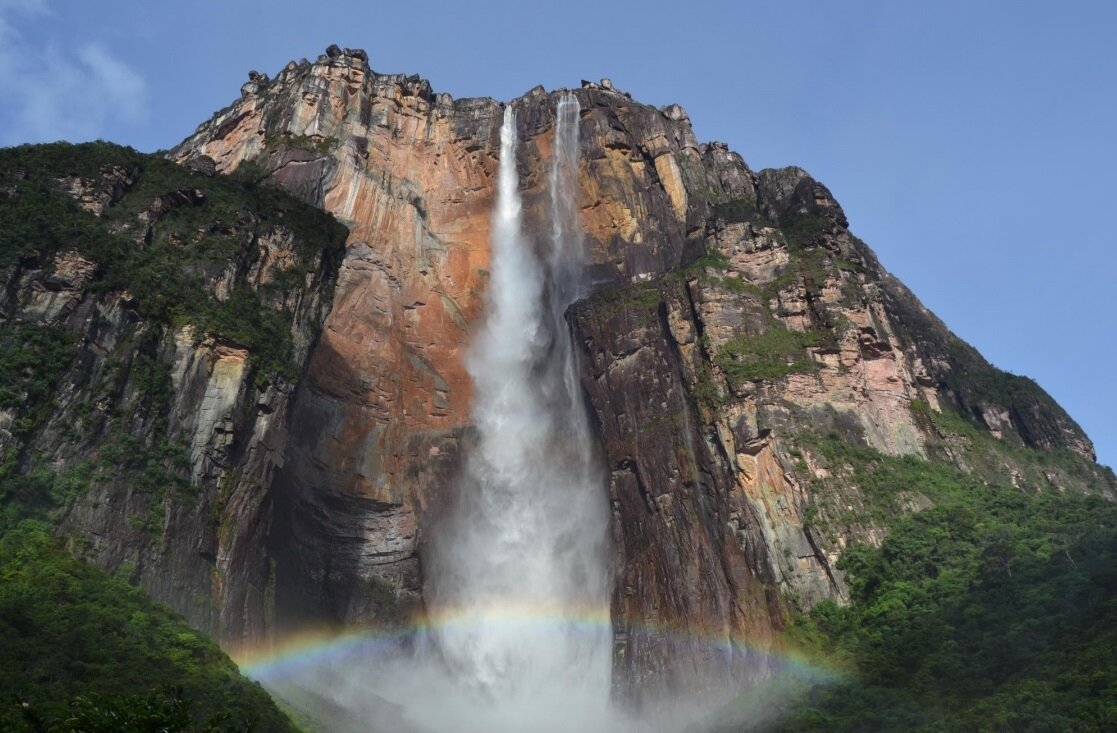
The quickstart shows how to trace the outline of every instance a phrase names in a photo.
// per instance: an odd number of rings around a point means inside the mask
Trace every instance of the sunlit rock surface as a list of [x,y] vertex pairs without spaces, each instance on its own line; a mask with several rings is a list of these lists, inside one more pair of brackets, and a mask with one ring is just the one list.
[[[786,611],[847,594],[836,560],[851,539],[880,540],[871,518],[829,537],[811,529],[806,514],[858,506],[857,486],[826,498],[810,496],[803,478],[818,473],[803,435],[835,431],[884,453],[922,455],[935,428],[912,407],[951,408],[982,421],[1006,443],[1041,448],[1064,447],[1092,459],[1092,445],[1076,424],[1034,383],[1004,376],[946,330],[848,231],[844,214],[827,189],[796,168],[755,172],[723,144],[697,142],[684,109],[640,104],[605,80],[580,87],[582,151],[579,208],[589,256],[586,276],[595,292],[568,315],[582,348],[582,378],[610,471],[616,582],[613,592],[614,654],[619,688],[632,696],[685,685],[688,671],[703,666],[702,650],[673,642],[678,636],[749,643],[759,654],[742,662],[762,674],[762,652],[785,622]],[[254,73],[238,99],[170,153],[176,161],[222,172],[250,170],[339,218],[351,230],[333,304],[291,407],[291,436],[272,487],[278,510],[266,540],[275,569],[277,624],[359,623],[396,618],[421,606],[423,540],[446,503],[462,442],[469,439],[470,382],[462,362],[485,301],[502,105],[488,99],[453,100],[418,77],[375,73],[363,52],[333,48],[314,62],[292,62],[273,78]],[[528,236],[544,237],[547,164],[552,153],[556,95],[536,87],[519,100],[520,168]],[[769,338],[777,354],[764,370],[749,372],[748,340]],[[264,624],[249,611],[245,624]]]

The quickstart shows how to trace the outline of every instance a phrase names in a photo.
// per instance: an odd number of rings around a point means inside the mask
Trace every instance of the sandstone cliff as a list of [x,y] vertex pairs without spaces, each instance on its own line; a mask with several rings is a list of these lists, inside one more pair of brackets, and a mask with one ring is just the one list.
[[98,143],[15,148],[0,152],[7,207],[3,209],[0,313],[3,394],[0,400],[0,487],[6,519],[28,514],[54,519],[74,554],[141,584],[152,596],[185,614],[194,625],[231,642],[266,633],[274,617],[274,572],[265,548],[274,510],[268,488],[285,452],[291,395],[330,305],[345,230],[329,217],[274,190],[185,170],[157,157]]
[[[842,465],[820,447],[832,433],[885,454],[941,457],[976,471],[1011,475],[1020,485],[1113,492],[1112,477],[1094,466],[1092,447],[1075,423],[1032,382],[997,371],[951,333],[879,265],[870,250],[849,232],[844,214],[827,189],[799,169],[753,171],[722,144],[697,142],[684,109],[643,105],[605,83],[582,85],[580,204],[594,294],[569,315],[584,350],[583,380],[609,466],[616,556],[615,654],[622,684],[669,675],[666,661],[702,652],[671,647],[671,630],[699,632],[707,639],[751,639],[762,648],[783,625],[786,611],[846,593],[836,560],[849,540],[879,541],[882,530],[856,483],[843,481]],[[266,535],[275,575],[278,623],[389,621],[421,603],[423,542],[450,486],[459,446],[468,436],[470,386],[462,365],[471,328],[483,309],[501,104],[489,99],[454,100],[419,78],[373,73],[363,52],[332,48],[314,62],[291,63],[273,79],[253,73],[239,98],[169,154],[183,164],[252,173],[335,215],[350,231],[333,304],[290,408],[293,433],[283,452],[284,469],[265,487],[279,509]],[[538,87],[517,100],[527,230],[543,220],[555,96]],[[247,610],[242,622],[256,634],[271,622]],[[926,501],[915,489],[895,511],[916,511]],[[1061,457],[1044,464],[1034,448]]]

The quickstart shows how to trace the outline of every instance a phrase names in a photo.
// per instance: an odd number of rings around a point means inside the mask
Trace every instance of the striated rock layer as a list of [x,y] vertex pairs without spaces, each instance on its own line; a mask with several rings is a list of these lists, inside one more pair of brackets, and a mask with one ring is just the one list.
[[[280,567],[278,592],[293,615],[353,623],[385,612],[385,594],[406,602],[418,601],[420,531],[454,471],[457,448],[467,426],[470,386],[463,364],[472,324],[482,311],[487,280],[489,218],[493,202],[501,105],[491,100],[453,100],[416,77],[375,75],[359,52],[323,56],[315,64],[290,64],[272,81],[258,76],[244,88],[242,99],[205,124],[171,154],[180,162],[204,161],[227,173],[249,162],[272,181],[337,216],[351,231],[334,304],[293,409],[301,439],[292,442],[278,494],[287,504],[290,526],[276,539],[277,553],[294,547]],[[581,89],[583,149],[581,208],[596,282],[610,283],[650,277],[679,266],[697,223],[689,222],[683,174],[704,175],[702,156],[728,153],[699,148],[684,116],[676,119],[612,90]],[[518,101],[526,225],[544,220],[546,172],[552,144],[555,97],[538,89]]]
[[[4,509],[52,519],[74,554],[140,584],[150,595],[182,612],[196,626],[235,644],[261,640],[274,630],[274,566],[266,550],[275,506],[269,488],[288,444],[290,398],[329,309],[345,232],[329,217],[286,196],[181,169],[161,159],[100,143],[79,146],[57,145],[2,151],[0,180],[10,180],[18,216],[39,235],[13,253],[10,230],[4,231],[0,316],[4,377],[0,414],[0,480]],[[61,171],[85,168],[84,174],[52,178],[51,166]],[[4,168],[23,156],[38,169]]]
[[[847,594],[835,561],[851,539],[879,541],[879,531],[868,518],[827,536],[811,528],[810,513],[854,510],[859,500],[855,485],[825,499],[811,494],[811,479],[828,475],[804,436],[835,432],[886,454],[922,456],[948,448],[928,414],[957,413],[1010,446],[1071,451],[1092,467],[1092,445],[1075,423],[1031,381],[1002,374],[954,336],[878,264],[870,250],[849,232],[844,214],[827,189],[797,168],[754,172],[722,143],[698,144],[683,109],[642,105],[606,83],[580,87],[582,153],[579,204],[595,294],[571,310],[571,326],[583,348],[583,382],[609,466],[616,570],[613,604],[617,682],[629,696],[682,687],[716,642],[746,639],[760,649],[772,643],[788,611]],[[275,563],[276,612],[281,626],[395,620],[421,603],[422,547],[451,488],[460,444],[469,437],[470,384],[463,366],[473,324],[484,308],[501,105],[490,99],[454,100],[419,78],[373,73],[363,52],[333,48],[315,62],[291,63],[273,79],[254,74],[238,99],[170,153],[175,161],[225,172],[248,171],[335,215],[351,231],[333,303],[290,408],[292,432],[270,490],[279,511],[266,537]],[[553,145],[555,95],[538,87],[516,101],[526,230],[545,237],[546,172]],[[1059,487],[1078,486],[1076,477],[1053,473],[1047,480]],[[244,624],[263,629],[266,620],[248,611]],[[704,645],[678,644],[677,638],[702,638]]]

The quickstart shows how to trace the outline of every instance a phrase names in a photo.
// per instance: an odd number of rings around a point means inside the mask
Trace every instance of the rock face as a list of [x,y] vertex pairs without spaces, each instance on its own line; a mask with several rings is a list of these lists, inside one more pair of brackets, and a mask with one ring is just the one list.
[[449,477],[469,403],[469,382],[462,365],[470,321],[477,318],[485,286],[497,105],[489,101],[451,103],[417,78],[379,76],[369,71],[363,53],[332,48],[315,64],[288,65],[273,81],[257,84],[239,102],[206,124],[174,153],[181,161],[206,156],[227,173],[249,160],[262,167],[271,181],[332,213],[350,227],[349,245],[340,273],[336,299],[293,409],[301,438],[292,444],[279,489],[289,521],[273,541],[278,552],[293,550],[279,566],[279,592],[294,622],[301,616],[351,621],[375,615],[384,587],[394,588],[401,601],[413,600],[419,584],[417,511]]
[[[716,567],[697,537],[722,537],[711,545],[732,558],[721,577],[735,593],[710,594],[688,579],[687,600],[704,603],[712,597],[747,598],[755,579],[780,593],[769,597],[772,625],[779,628],[781,605],[803,610],[826,598],[848,595],[835,561],[849,540],[880,542],[879,530],[868,517],[826,537],[809,522],[810,512],[845,514],[861,502],[857,486],[844,486],[834,497],[810,493],[810,480],[828,476],[812,454],[812,439],[831,433],[886,454],[924,457],[941,449],[941,436],[926,415],[945,411],[964,415],[1008,445],[1069,450],[1090,470],[1087,482],[1064,475],[1050,481],[1056,486],[1113,492],[1112,478],[1094,467],[1092,446],[1072,420],[1031,381],[999,372],[953,335],[881,267],[865,245],[849,233],[844,215],[827,190],[798,169],[749,173],[739,161],[729,163],[755,185],[743,198],[706,203],[705,257],[654,282],[625,285],[602,291],[576,306],[573,321],[587,348],[585,386],[598,416],[613,475],[618,550],[629,558],[665,554],[657,564],[673,579],[686,577],[679,567]],[[656,527],[646,536],[663,538],[687,527],[687,542],[648,543],[637,530],[645,522]],[[623,608],[637,586],[621,576],[614,604]],[[710,613],[684,611],[677,618],[711,618]],[[641,565],[621,560],[621,567],[639,574]],[[682,552],[692,556],[688,564],[666,554]],[[630,508],[645,505],[641,522]],[[636,608],[656,608],[651,602],[636,601]]]
[[330,306],[345,230],[325,215],[276,192],[252,193],[234,182],[193,175],[161,159],[98,143],[86,146],[49,145],[35,153],[43,166],[90,168],[80,175],[20,180],[11,192],[42,235],[16,257],[5,247],[0,313],[5,395],[0,414],[0,451],[6,510],[18,502],[28,512],[49,512],[74,554],[141,584],[150,594],[186,615],[192,624],[233,644],[262,639],[274,621],[274,573],[266,551],[274,504],[268,488],[287,451],[290,397]]
[[[462,432],[469,423],[470,385],[463,364],[472,325],[482,312],[487,279],[490,215],[494,194],[501,106],[492,100],[453,100],[417,77],[375,75],[361,54],[333,49],[314,64],[289,64],[274,80],[257,85],[172,152],[174,159],[192,165],[211,161],[218,171],[230,172],[249,162],[271,181],[330,212],[350,228],[349,248],[341,269],[335,301],[293,408],[301,439],[293,442],[278,489],[290,524],[276,535],[277,552],[292,551],[278,567],[278,594],[293,623],[309,619],[356,622],[384,611],[384,593],[407,605],[419,602],[421,532],[452,476]],[[579,91],[583,114],[582,210],[595,283],[613,283],[651,277],[678,267],[701,240],[687,240],[697,225],[688,219],[686,176],[705,181],[702,154],[685,119],[677,120],[607,88]],[[555,97],[538,89],[516,102],[521,126],[521,164],[527,220],[541,221],[547,204],[545,172],[551,149]]]
[[[696,142],[685,109],[641,105],[606,81],[582,84],[580,207],[594,295],[572,308],[571,324],[584,348],[583,381],[609,463],[617,578],[613,599],[618,677],[627,695],[654,694],[658,684],[678,688],[667,661],[702,653],[673,647],[652,629],[674,629],[726,641],[747,638],[761,648],[773,642],[788,610],[847,594],[835,562],[848,540],[879,541],[879,530],[866,520],[828,537],[812,528],[808,514],[855,507],[857,486],[825,500],[811,495],[808,478],[826,475],[801,436],[833,431],[887,454],[923,456],[941,441],[925,412],[956,411],[1009,444],[1041,449],[1066,448],[1092,462],[1092,445],[1073,421],[1032,382],[999,372],[953,335],[878,264],[870,250],[849,232],[844,214],[827,189],[796,168],[755,172],[722,144]],[[469,427],[470,385],[462,364],[473,324],[484,308],[501,105],[489,99],[454,100],[419,78],[373,73],[363,52],[332,48],[314,63],[291,63],[273,79],[254,74],[241,96],[170,153],[177,162],[227,173],[245,168],[333,214],[351,230],[334,302],[291,409],[294,434],[272,491],[280,508],[271,532],[280,623],[387,620],[421,603],[422,547],[452,486],[459,446]],[[547,164],[553,142],[555,95],[538,87],[516,101],[526,230],[543,237]]]
[[[998,372],[925,310],[849,230],[842,210],[826,188],[797,168],[755,172],[721,143],[698,144],[685,109],[640,105],[605,81],[582,84],[580,202],[592,294],[568,314],[584,353],[582,378],[610,471],[616,574],[613,608],[618,685],[631,698],[685,685],[674,670],[706,666],[703,649],[675,645],[673,632],[723,643],[745,639],[761,650],[775,643],[788,611],[847,594],[836,560],[849,540],[879,541],[879,530],[867,516],[827,535],[813,528],[811,513],[856,515],[858,486],[823,497],[812,493],[810,481],[828,475],[808,437],[833,432],[886,454],[919,456],[950,449],[928,415],[956,413],[1009,446],[1074,452],[1091,472],[1093,448],[1076,424],[1032,382]],[[246,380],[246,353],[234,345],[206,342],[187,330],[167,334],[154,349],[174,370],[173,424],[189,445],[192,482],[233,488],[167,514],[164,535],[174,547],[156,551],[109,527],[106,517],[133,500],[119,488],[79,501],[66,520],[103,557],[143,557],[145,586],[230,643],[305,624],[393,621],[421,604],[423,539],[435,527],[469,429],[470,384],[463,366],[473,325],[484,310],[501,104],[489,99],[454,100],[418,78],[374,73],[364,52],[332,47],[314,63],[291,63],[273,78],[253,72],[238,99],[169,154],[192,169],[254,176],[332,214],[349,228],[347,248],[320,337],[313,333],[327,301],[328,268],[294,298],[300,355],[309,350],[304,377],[292,394],[282,381],[259,390]],[[526,230],[542,237],[556,95],[538,88],[516,100]],[[80,282],[89,264],[65,253],[56,263],[14,276],[19,296],[8,306],[36,319],[92,318]],[[288,234],[274,229],[255,238],[253,264],[213,283],[214,297],[224,297],[231,282],[264,282],[290,260]],[[91,300],[112,326],[106,334],[81,326],[97,344],[130,328],[125,294]],[[115,172],[101,183],[64,182],[94,214],[128,181]],[[212,575],[214,607],[195,608],[188,591],[203,584]],[[146,215],[157,219],[163,206],[192,205],[193,193],[179,191],[174,201],[153,204]],[[1062,489],[1081,484],[1061,473],[1048,479]],[[221,513],[217,532],[200,518],[207,510]]]

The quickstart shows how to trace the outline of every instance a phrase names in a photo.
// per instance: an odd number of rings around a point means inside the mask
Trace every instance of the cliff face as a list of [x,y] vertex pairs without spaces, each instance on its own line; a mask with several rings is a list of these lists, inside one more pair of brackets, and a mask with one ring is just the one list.
[[[582,107],[580,205],[594,294],[571,310],[570,322],[584,348],[582,377],[609,467],[617,577],[613,599],[619,677],[654,695],[656,681],[671,685],[668,659],[701,655],[701,650],[672,647],[656,629],[677,629],[723,640],[747,637],[763,648],[783,625],[786,611],[847,594],[836,560],[850,540],[879,541],[883,528],[867,508],[861,487],[841,481],[841,468],[816,447],[831,434],[890,455],[941,458],[976,471],[1006,472],[1022,485],[1113,491],[1111,478],[1095,468],[1091,444],[1071,419],[1033,383],[995,370],[923,308],[849,231],[844,214],[827,189],[796,168],[754,172],[724,145],[697,143],[682,108],[643,106],[604,82],[575,90]],[[491,100],[454,100],[418,78],[375,74],[363,52],[333,48],[314,63],[290,63],[274,80],[254,73],[238,99],[170,153],[179,162],[228,172],[248,170],[338,217],[350,230],[334,301],[293,401],[284,468],[268,486],[279,508],[266,538],[274,557],[279,623],[384,621],[421,602],[421,550],[451,484],[460,444],[468,436],[470,385],[461,363],[485,300],[490,213],[495,193],[500,105]],[[542,235],[556,96],[538,88],[517,100],[526,231]],[[1057,452],[1070,465],[1037,468],[1028,448]],[[266,628],[265,617],[243,615],[250,629]],[[984,437],[949,429],[955,417]],[[977,461],[971,448],[986,436],[990,446]],[[915,490],[907,501],[914,512],[923,501]]]
[[[278,493],[288,503],[290,524],[277,539],[278,547],[298,548],[280,568],[279,591],[293,614],[355,622],[383,612],[385,591],[404,603],[418,602],[420,531],[453,473],[459,442],[469,420],[470,385],[463,364],[472,325],[482,312],[487,276],[490,216],[493,203],[501,107],[492,100],[453,100],[416,78],[371,73],[362,53],[332,53],[311,64],[291,64],[272,81],[255,74],[238,102],[203,125],[171,155],[179,161],[212,161],[218,171],[229,172],[249,161],[271,180],[335,215],[350,228],[349,246],[341,270],[335,303],[293,409],[301,440],[293,442]],[[729,158],[725,150],[700,151],[683,113],[673,109],[674,118],[609,89],[581,89],[585,159],[581,178],[584,221],[595,281],[610,283],[650,277],[677,267],[692,242],[684,174],[721,190],[751,183],[734,179],[707,181],[703,156]],[[539,89],[518,101],[527,230],[543,218],[555,98]]]
[[53,519],[73,553],[142,585],[152,596],[184,613],[194,625],[230,641],[265,634],[274,615],[274,580],[266,541],[274,514],[268,489],[288,442],[289,400],[330,304],[345,229],[328,217],[278,192],[185,170],[162,159],[100,143],[82,146],[57,145],[3,150],[1,180],[7,184],[2,237],[4,290],[0,294],[0,330],[4,392],[0,407],[0,486],[7,519],[28,515]]

